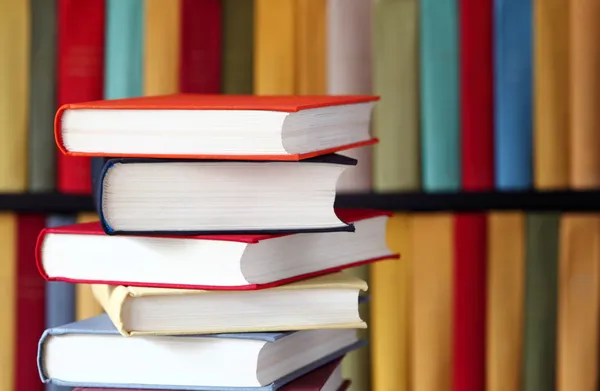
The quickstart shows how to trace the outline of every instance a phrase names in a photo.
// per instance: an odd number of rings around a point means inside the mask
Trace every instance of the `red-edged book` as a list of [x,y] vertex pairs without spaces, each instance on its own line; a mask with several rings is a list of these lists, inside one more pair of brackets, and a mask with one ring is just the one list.
[[181,7],[181,39],[179,83],[181,93],[200,93],[215,94],[221,92],[221,51],[222,33],[221,0],[182,0]]
[[[45,327],[45,282],[39,275],[34,264],[34,255],[31,250],[34,245],[39,232],[45,227],[45,216],[39,215],[18,215],[17,223],[16,302],[16,336],[14,358],[16,374],[15,379],[15,390],[26,390],[30,391],[43,390],[43,385],[39,380],[37,373],[36,359],[37,355],[37,342]],[[12,317],[8,314],[4,314],[6,321],[11,321]]]
[[[462,161],[462,188],[466,191],[492,190],[494,185],[493,122],[493,0],[460,0],[459,8],[460,12],[461,137]],[[454,291],[453,358],[453,389],[464,391],[479,391],[485,388],[485,358],[486,280],[487,280],[486,263],[487,230],[485,214],[458,214],[455,218]]]
[[105,235],[99,223],[88,223],[44,229],[39,235],[36,249],[38,270],[47,280],[80,283],[102,283],[114,285],[221,290],[252,290],[272,287],[380,260],[399,258],[398,254],[391,252],[386,243],[386,226],[390,213],[368,210],[337,210],[338,216],[348,222],[354,224],[355,232],[340,232],[276,235],[143,236],[113,236]]
[[98,101],[64,105],[58,110],[55,120],[55,138],[62,152],[71,156],[108,156],[152,158],[254,160],[299,160],[377,142],[370,135],[370,120],[373,107],[378,98],[374,96],[277,96],[174,94],[172,95],[143,97]]
[[[104,39],[105,21],[105,0],[58,0],[58,31],[57,102],[59,106],[74,103],[102,99],[103,95]],[[57,154],[57,187],[60,192],[66,193],[91,194],[92,189],[91,182],[90,159],[86,157],[76,157]]]
[[[341,373],[341,358],[320,367],[278,389],[278,391],[323,391],[327,390],[346,391],[352,383],[348,380],[344,380]],[[132,389],[122,389],[82,388],[77,388],[73,391],[152,391],[140,389],[136,390]]]

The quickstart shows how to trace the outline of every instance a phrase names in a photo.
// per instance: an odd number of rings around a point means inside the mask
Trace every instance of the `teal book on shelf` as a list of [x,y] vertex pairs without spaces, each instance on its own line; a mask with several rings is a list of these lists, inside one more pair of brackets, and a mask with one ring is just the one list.
[[532,119],[533,97],[532,67],[533,45],[532,0],[494,0],[494,123],[495,187],[501,190],[519,190],[531,188],[533,178],[532,171]]
[[420,6],[420,58],[421,140],[422,184],[425,191],[458,191],[460,187],[459,89],[458,91],[458,16],[456,0],[422,0]]

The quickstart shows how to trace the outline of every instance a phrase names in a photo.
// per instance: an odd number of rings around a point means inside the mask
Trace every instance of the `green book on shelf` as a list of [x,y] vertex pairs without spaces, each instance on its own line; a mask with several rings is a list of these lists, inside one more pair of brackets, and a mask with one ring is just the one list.
[[374,134],[381,142],[374,147],[374,174],[373,181],[374,191],[387,192],[403,190],[416,190],[420,187],[419,98],[418,53],[418,11],[419,5],[417,0],[374,0],[374,92],[382,98],[374,110]]
[[56,109],[56,61],[57,39],[57,7],[56,0],[31,0],[31,29],[29,103],[28,168],[28,190],[34,192],[42,192],[53,191],[55,187],[56,175],[55,150],[53,126]]
[[557,336],[558,255],[559,229],[559,213],[536,213],[527,215],[526,226],[526,245],[524,331],[523,391],[546,391],[555,389],[556,344]]
[[253,32],[254,26],[254,1],[250,0],[223,0],[222,5],[222,26],[223,32],[222,63],[222,91],[226,94],[253,94],[253,44],[254,36]]

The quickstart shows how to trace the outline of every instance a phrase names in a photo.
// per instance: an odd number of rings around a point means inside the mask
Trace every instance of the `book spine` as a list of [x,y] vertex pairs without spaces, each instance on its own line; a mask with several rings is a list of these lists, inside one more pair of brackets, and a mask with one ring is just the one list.
[[17,333],[15,355],[16,372],[15,381],[15,390],[44,390],[44,385],[38,380],[37,357],[37,343],[45,328],[45,284],[43,279],[38,273],[35,260],[35,254],[32,250],[35,246],[39,232],[45,227],[45,217],[41,215],[19,215],[17,219],[17,254],[16,277],[16,329]]
[[420,59],[421,143],[422,182],[424,191],[458,191],[460,187],[460,140],[458,72],[458,8],[455,0],[422,0],[420,4]]
[[459,6],[460,30],[460,90],[461,148],[462,186],[464,190],[489,190],[494,187],[493,150],[493,99],[492,22],[493,0],[460,0]]
[[32,192],[49,192],[55,190],[56,170],[56,159],[53,126],[56,109],[56,62],[57,40],[57,0],[31,0],[31,37],[30,60],[29,111],[28,160],[28,190]]
[[181,29],[180,70],[179,91],[185,93],[221,93],[221,46],[222,42],[221,21],[222,10],[220,0],[205,0],[201,1],[191,0],[182,0],[181,13]]
[[18,284],[17,279],[17,242],[18,238],[17,221],[17,215],[10,213],[0,213],[0,255],[2,258],[0,265],[0,286],[2,286],[3,293],[0,297],[0,312],[4,314],[2,326],[0,329],[0,390],[14,390],[16,385],[16,376],[17,362],[15,359],[15,353],[18,348],[16,342],[18,337],[17,320],[17,288]]
[[[105,5],[103,0],[90,0],[83,2],[76,0],[58,0],[58,58],[57,101],[58,106],[66,104],[102,99],[104,53]],[[65,193],[91,194],[90,159],[86,157],[76,157],[57,154],[57,164],[58,190]]]
[[221,89],[224,94],[253,94],[253,51],[254,29],[254,5],[253,1],[241,0],[222,0],[222,29],[223,33],[222,64],[222,82]]
[[495,29],[494,44],[494,96],[495,123],[494,131],[495,183],[499,190],[519,190],[528,189],[532,187],[532,60],[532,0],[495,0],[494,25]]

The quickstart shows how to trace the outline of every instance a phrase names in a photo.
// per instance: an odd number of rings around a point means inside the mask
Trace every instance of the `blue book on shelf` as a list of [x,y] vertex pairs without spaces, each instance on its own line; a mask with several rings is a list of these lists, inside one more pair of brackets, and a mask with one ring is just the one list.
[[420,11],[420,27],[421,129],[422,184],[425,191],[458,191],[460,187],[459,77],[458,34],[458,13],[456,0],[422,0]]
[[532,0],[494,0],[494,65],[495,123],[494,130],[496,187],[501,190],[518,190],[532,187],[532,108],[533,104],[532,89],[532,37],[533,33],[532,12]]
[[[349,352],[365,345],[365,341],[350,340],[346,343],[344,337],[334,351],[328,351],[310,343],[317,341],[315,331],[264,332],[218,334],[195,336],[163,337],[150,336],[124,337],[120,335],[105,313],[89,319],[46,330],[40,340],[38,348],[38,368],[42,382],[75,387],[153,389],[173,390],[236,391],[274,391],[311,371],[337,359]],[[231,346],[237,344],[235,340],[239,340],[240,352],[253,358],[250,362],[254,367],[249,371],[254,371],[266,357],[262,357],[274,344],[289,343],[295,348],[288,350],[284,361],[288,361],[290,354],[298,353],[303,364],[270,383],[262,386],[206,386],[194,384],[176,385],[134,383],[104,383],[100,381],[110,366],[142,364],[127,361],[135,357],[116,357],[106,356],[106,352],[85,350],[93,345],[98,347],[110,345],[116,350],[121,346],[132,344],[138,346],[148,355],[157,355],[156,361],[163,357],[180,356],[179,345],[174,339],[181,339],[185,346],[183,354],[189,357],[193,356],[206,363],[215,360],[213,366],[226,361],[233,363],[231,370],[226,376],[234,376],[232,372],[237,371],[248,373],[249,368],[239,368],[242,363],[239,356],[213,356],[206,358],[201,357],[205,348],[207,352],[216,352],[214,345],[223,344],[231,351]],[[48,371],[66,373],[69,369],[71,373],[63,376],[82,377],[82,381],[69,381],[49,377]],[[77,370],[73,370],[69,361],[81,363],[87,376],[82,376]],[[229,341],[207,341],[206,345],[191,342],[199,338],[209,338]],[[342,332],[354,334],[355,330],[326,330],[333,336]],[[124,379],[129,377],[122,375],[128,371],[108,375]],[[87,335],[99,336],[98,341],[92,342],[95,338],[80,338]],[[68,336],[76,336],[75,343],[66,342]],[[306,363],[307,359],[301,356],[318,357],[314,361]],[[176,368],[181,375],[186,374],[186,369]],[[199,365],[194,371],[201,371],[206,368]],[[270,367],[277,367],[281,365],[273,362]],[[88,380],[83,377],[95,377],[97,380]],[[273,352],[268,361],[276,356]],[[305,343],[299,345],[295,339]],[[302,338],[301,332],[307,337]],[[114,359],[116,363],[109,363]]]
[[[51,328],[75,321],[75,285],[63,282],[53,282],[47,281],[45,287],[45,310],[46,328]],[[60,215],[52,215],[47,218],[47,227],[53,227],[76,224],[76,216]],[[57,386],[53,384],[47,384],[45,388],[48,391],[67,391],[70,389]]]

